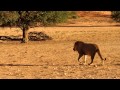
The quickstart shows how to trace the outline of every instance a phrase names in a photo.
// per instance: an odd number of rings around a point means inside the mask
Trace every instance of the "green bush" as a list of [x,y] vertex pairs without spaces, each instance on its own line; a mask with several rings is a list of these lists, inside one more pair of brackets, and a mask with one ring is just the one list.
[[[32,24],[30,25],[35,25],[31,23],[37,22],[38,22],[42,23],[45,27],[45,25],[49,25],[53,24],[51,25],[58,23],[66,22],[69,17],[71,17],[72,14],[73,16],[73,12],[69,13],[71,12],[65,11],[27,11],[29,12],[24,11],[20,11],[21,13],[22,18],[22,22],[21,22],[19,23],[18,21],[20,17],[19,13],[17,12],[19,11],[0,11],[0,25],[9,26],[13,26],[18,25],[18,23],[20,24],[21,23],[21,25],[26,24],[24,23],[28,22]],[[27,15],[28,14],[30,15]]]
[[40,19],[44,26],[45,25],[51,25],[59,23],[66,22],[68,18],[68,13],[65,11],[46,11],[42,12],[42,14],[40,15]]
[[17,12],[15,11],[0,11],[0,25],[5,26],[15,26],[16,24],[17,19],[18,21],[19,16]]
[[35,25],[35,22],[38,22],[44,25],[44,26],[54,24],[63,22],[67,21],[69,15],[67,11],[0,11],[0,25],[3,26],[16,26],[20,28],[21,28],[21,29],[23,32],[23,40],[21,40],[25,43],[28,42],[28,34],[29,26],[34,25]]
[[69,11],[67,12],[68,14],[68,18],[71,19],[77,19],[79,17],[77,16],[75,11]]
[[120,22],[120,11],[112,11],[112,17],[116,22]]

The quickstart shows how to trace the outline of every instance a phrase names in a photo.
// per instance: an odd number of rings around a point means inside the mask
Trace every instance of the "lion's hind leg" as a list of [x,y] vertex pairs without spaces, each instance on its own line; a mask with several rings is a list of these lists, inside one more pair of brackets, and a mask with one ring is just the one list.
[[92,64],[96,53],[95,52],[92,56],[91,54],[91,62],[87,65],[91,65]]

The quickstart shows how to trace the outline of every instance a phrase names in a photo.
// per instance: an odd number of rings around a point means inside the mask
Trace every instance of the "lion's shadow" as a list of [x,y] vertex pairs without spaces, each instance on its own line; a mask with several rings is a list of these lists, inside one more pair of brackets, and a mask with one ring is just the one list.
[[73,66],[74,67],[79,65],[57,65],[59,64],[53,65],[48,65],[44,64],[40,65],[30,64],[0,64],[0,66],[56,66],[54,67],[58,66],[62,66],[66,67],[71,66],[72,67]]
[[24,64],[0,64],[0,66],[38,66],[40,65],[36,65]]

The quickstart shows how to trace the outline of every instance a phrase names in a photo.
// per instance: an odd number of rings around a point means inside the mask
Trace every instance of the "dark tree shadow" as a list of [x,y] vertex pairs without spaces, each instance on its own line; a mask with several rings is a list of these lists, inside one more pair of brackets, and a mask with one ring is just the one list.
[[0,40],[7,41],[22,41],[22,37],[21,39],[20,36],[0,36]]
[[51,40],[53,38],[51,37],[46,34],[42,32],[30,32],[28,35],[30,36],[28,37],[30,41],[36,41],[47,40]]
[[[30,32],[29,34],[28,32],[28,37],[29,41],[37,41],[50,40],[53,38],[49,36],[42,32]],[[0,40],[7,41],[22,41],[22,35],[16,36],[10,35],[12,36],[0,36]]]

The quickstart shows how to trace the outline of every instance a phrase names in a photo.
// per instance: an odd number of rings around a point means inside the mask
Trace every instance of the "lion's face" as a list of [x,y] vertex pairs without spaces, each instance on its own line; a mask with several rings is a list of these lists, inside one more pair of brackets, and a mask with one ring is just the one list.
[[75,52],[76,50],[75,45],[73,49]]
[[76,51],[77,51],[78,46],[76,42],[74,45],[74,46],[73,50]]
[[75,51],[79,51],[83,46],[84,43],[79,41],[75,42],[73,50]]

